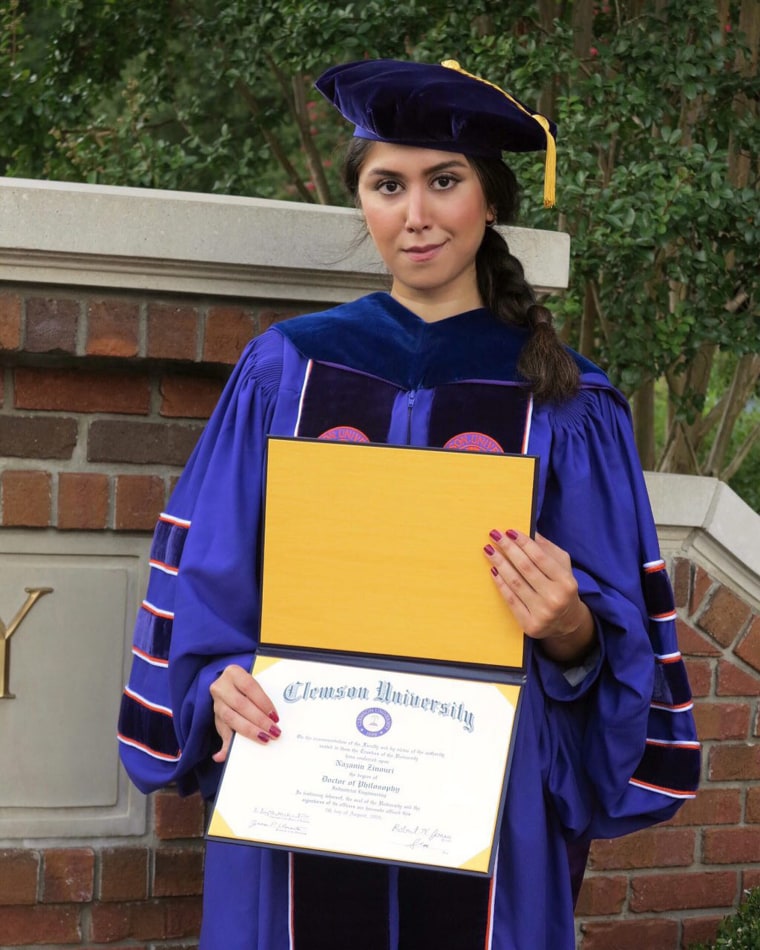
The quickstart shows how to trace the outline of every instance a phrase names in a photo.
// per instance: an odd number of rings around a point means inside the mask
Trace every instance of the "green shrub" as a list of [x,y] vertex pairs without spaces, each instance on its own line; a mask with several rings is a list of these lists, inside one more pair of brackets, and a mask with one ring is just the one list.
[[719,927],[715,940],[708,944],[693,945],[691,950],[760,950],[760,887],[745,892],[746,898],[740,905],[735,914],[725,918]]

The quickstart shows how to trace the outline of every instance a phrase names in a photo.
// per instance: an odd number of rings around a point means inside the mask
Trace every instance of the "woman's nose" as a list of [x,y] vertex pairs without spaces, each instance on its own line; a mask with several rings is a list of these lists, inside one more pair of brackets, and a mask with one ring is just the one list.
[[423,230],[430,227],[430,214],[429,203],[423,188],[410,187],[407,192],[406,213],[406,218],[405,225],[407,230],[412,231],[416,231]]

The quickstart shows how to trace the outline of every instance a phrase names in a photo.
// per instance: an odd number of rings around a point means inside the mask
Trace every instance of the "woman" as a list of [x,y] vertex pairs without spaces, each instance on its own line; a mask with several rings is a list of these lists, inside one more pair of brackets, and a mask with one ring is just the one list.
[[675,639],[673,601],[661,558],[624,401],[595,366],[561,346],[516,261],[492,225],[512,221],[518,205],[515,178],[500,159],[501,150],[547,149],[550,192],[554,127],[498,88],[449,66],[366,60],[329,70],[316,86],[357,127],[344,175],[392,279],[391,291],[278,325],[248,345],[155,533],[150,588],[136,627],[134,667],[124,697],[120,727],[123,761],[144,792],[174,780],[182,791],[213,795],[235,731],[263,744],[276,741],[287,724],[249,672],[256,645],[263,444],[267,433],[329,438],[337,426],[370,441],[454,448],[475,433],[487,450],[531,453],[541,458],[536,539],[499,525],[484,540],[484,566],[533,643],[514,751],[497,864],[492,880],[208,842],[206,859],[202,947],[277,950],[288,948],[561,950],[574,946],[573,899],[590,839],[623,834],[670,817],[695,788],[699,767],[689,690]]

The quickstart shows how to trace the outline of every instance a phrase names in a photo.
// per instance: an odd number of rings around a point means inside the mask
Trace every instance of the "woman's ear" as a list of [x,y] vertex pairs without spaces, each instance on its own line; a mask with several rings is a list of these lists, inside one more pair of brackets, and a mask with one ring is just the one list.
[[496,217],[496,210],[492,207],[488,207],[486,215],[486,224],[489,225],[494,224]]

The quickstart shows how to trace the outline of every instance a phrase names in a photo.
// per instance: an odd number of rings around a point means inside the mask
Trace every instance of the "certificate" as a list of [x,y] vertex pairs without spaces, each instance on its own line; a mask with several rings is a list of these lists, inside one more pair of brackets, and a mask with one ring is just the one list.
[[266,746],[235,736],[209,827],[208,836],[268,846],[486,874],[491,872],[519,688],[510,684],[282,657],[258,657],[253,673],[279,710],[282,736]]
[[252,672],[278,709],[283,735],[265,745],[234,736],[208,830],[208,837],[291,850],[301,850],[478,874],[492,873],[508,774],[512,737],[524,674],[524,635],[493,582],[482,549],[492,528],[532,531],[538,460],[529,457],[269,437],[264,526],[260,643]]

